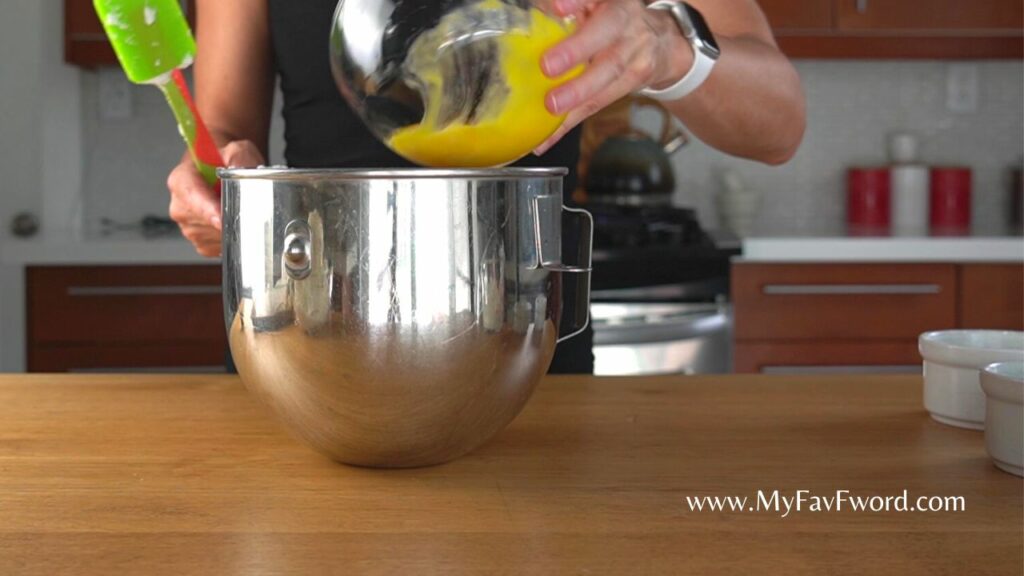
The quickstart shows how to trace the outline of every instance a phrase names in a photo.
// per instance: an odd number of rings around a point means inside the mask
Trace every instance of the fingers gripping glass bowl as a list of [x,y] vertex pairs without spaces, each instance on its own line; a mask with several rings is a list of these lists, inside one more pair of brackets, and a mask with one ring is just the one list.
[[569,36],[575,28],[572,21],[554,16],[548,0],[341,0],[334,16],[330,45],[332,71],[342,95],[376,136],[402,157],[423,166],[473,168],[506,166],[528,154],[555,132],[565,118],[551,114],[544,105],[547,92],[583,72],[580,66],[558,78],[548,78],[540,68],[543,53]]

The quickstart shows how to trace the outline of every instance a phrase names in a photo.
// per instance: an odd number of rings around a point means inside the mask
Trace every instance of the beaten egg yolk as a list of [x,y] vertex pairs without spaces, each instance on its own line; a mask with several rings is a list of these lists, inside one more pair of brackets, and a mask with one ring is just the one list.
[[388,140],[389,146],[405,158],[424,166],[481,168],[506,165],[526,155],[552,135],[563,122],[565,115],[553,115],[545,107],[545,97],[550,90],[579,75],[584,69],[580,66],[555,79],[544,74],[540,66],[542,54],[571,34],[572,28],[534,8],[529,11],[529,29],[514,28],[494,39],[498,48],[498,65],[508,89],[499,103],[484,103],[482,115],[473,122],[456,121],[439,128],[438,121],[444,90],[444,79],[437,65],[428,66],[416,71],[426,86],[424,119],[419,124],[402,128],[394,132]]

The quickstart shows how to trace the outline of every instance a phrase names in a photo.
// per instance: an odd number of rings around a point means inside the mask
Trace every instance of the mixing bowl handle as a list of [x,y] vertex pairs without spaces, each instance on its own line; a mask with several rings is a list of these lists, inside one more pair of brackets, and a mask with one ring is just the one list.
[[294,280],[303,280],[309,276],[312,268],[312,252],[311,232],[307,223],[299,220],[294,220],[286,226],[285,232],[284,249],[282,255],[283,270]]
[[[593,217],[587,210],[565,207],[559,195],[546,195],[533,198],[534,230],[538,261],[537,267],[548,271],[579,274],[575,292],[575,315],[570,333],[557,339],[559,343],[581,334],[587,327],[589,323],[591,273],[592,269]],[[566,265],[561,260],[561,219],[567,216],[576,219],[580,230],[580,239],[575,265]]]

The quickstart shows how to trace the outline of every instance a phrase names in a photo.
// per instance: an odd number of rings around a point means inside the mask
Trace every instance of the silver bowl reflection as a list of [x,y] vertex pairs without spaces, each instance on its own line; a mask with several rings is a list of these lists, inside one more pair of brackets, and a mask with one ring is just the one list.
[[[225,311],[232,354],[244,383],[276,411],[293,431],[317,449],[344,463],[378,467],[408,467],[435,464],[461,456],[489,440],[517,415],[549,366],[558,339],[563,273],[580,274],[572,328],[578,333],[587,322],[592,224],[588,213],[562,207],[562,170],[512,169],[481,171],[430,171],[260,170],[221,170],[224,216],[224,277]],[[583,237],[574,265],[562,264],[562,218],[574,220]]]

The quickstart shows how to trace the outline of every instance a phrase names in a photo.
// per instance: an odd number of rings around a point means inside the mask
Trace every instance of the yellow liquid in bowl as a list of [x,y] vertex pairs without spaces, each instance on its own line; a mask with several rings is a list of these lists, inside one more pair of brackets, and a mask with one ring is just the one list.
[[[445,82],[436,59],[421,58],[416,74],[426,85],[426,109],[422,123],[397,130],[388,140],[389,146],[405,158],[422,165],[434,167],[494,167],[508,164],[528,154],[555,132],[564,120],[564,115],[553,115],[545,108],[545,97],[550,90],[583,72],[583,66],[578,67],[556,79],[548,78],[540,66],[542,54],[572,33],[571,28],[536,9],[530,9],[527,28],[513,28],[496,38],[500,67],[507,89],[489,97],[481,104],[481,113],[471,122],[457,121],[439,127],[439,117]],[[494,0],[485,0],[482,6],[497,5]]]

